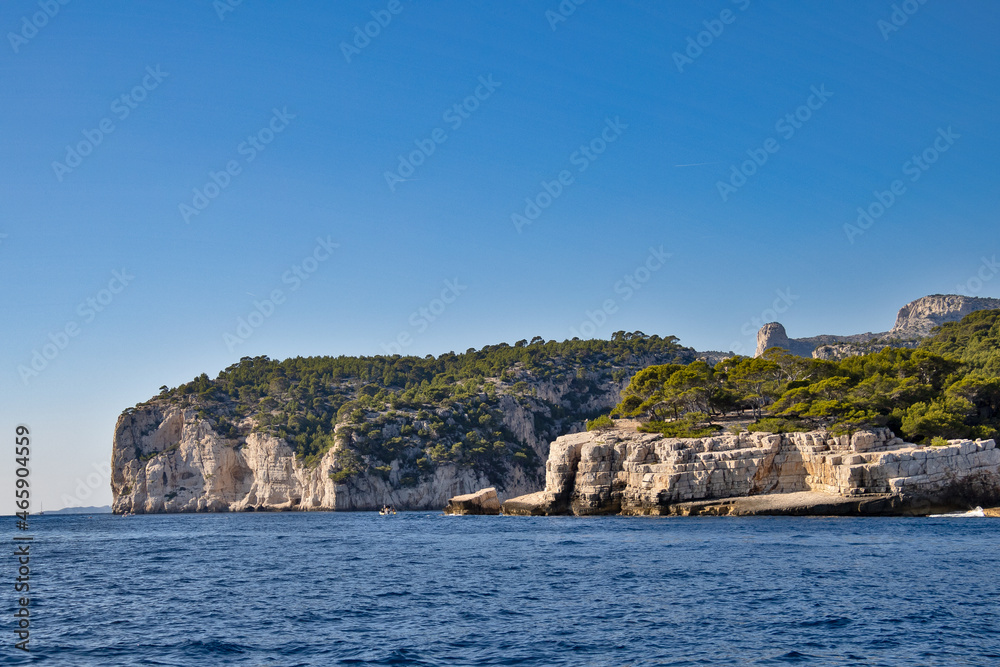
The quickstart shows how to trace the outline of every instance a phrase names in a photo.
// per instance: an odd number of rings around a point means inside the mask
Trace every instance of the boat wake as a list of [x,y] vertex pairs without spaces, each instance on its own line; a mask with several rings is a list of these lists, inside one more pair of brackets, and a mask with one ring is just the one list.
[[957,512],[942,514],[938,514],[928,515],[932,518],[956,518],[979,517],[985,517],[986,515],[983,508],[978,506],[975,508],[965,512]]

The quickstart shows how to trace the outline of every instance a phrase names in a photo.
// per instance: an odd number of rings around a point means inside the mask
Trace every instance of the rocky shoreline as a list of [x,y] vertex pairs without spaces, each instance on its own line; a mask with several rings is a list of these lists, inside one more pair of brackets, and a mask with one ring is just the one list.
[[617,427],[608,431],[571,434],[555,440],[546,465],[546,490],[513,498],[503,503],[502,512],[513,515],[597,515],[604,514],[682,516],[714,515],[743,516],[757,515],[916,516],[1000,505],[1000,451],[993,440],[953,441],[942,447],[924,447],[904,442],[886,428],[838,436],[822,431],[782,434],[748,433],[702,438],[677,439]]
[[[385,476],[357,475],[341,480],[333,477],[330,472],[339,468],[344,449],[333,449],[325,454],[316,466],[305,466],[285,441],[265,434],[253,433],[238,445],[215,432],[207,421],[198,417],[193,410],[149,408],[122,415],[117,423],[112,458],[113,512],[119,514],[264,511],[366,511],[389,505],[404,509],[440,510],[452,495],[472,492],[491,484],[487,477],[471,469],[452,465],[440,466],[431,477],[412,487],[400,484],[398,465]],[[511,474],[508,488],[525,492],[536,486],[522,474]]]
[[455,514],[721,516],[782,515],[924,515],[1000,506],[1000,449],[993,440],[956,440],[943,447],[926,447],[904,442],[886,428],[835,436],[825,431],[781,434],[748,433],[681,439],[637,431],[635,422],[619,422],[614,429],[568,434],[550,443],[544,490],[527,493],[532,485],[525,479],[505,490],[508,497],[502,504],[486,478],[453,466],[441,467],[432,480],[411,488],[394,488],[392,479],[361,478],[340,483],[329,477],[340,451],[330,451],[316,468],[304,468],[283,441],[254,433],[238,451],[200,420],[180,410],[123,415],[118,425],[113,465],[114,511],[120,513],[340,510],[373,510],[388,501],[400,509],[445,510]]

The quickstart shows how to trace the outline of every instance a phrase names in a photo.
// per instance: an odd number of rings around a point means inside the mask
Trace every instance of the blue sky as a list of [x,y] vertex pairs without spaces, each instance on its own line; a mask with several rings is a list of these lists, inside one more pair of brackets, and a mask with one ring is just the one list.
[[[109,456],[114,423],[121,410],[202,373],[214,374],[245,355],[365,355],[393,349],[420,356],[537,336],[561,340],[577,332],[605,338],[618,329],[677,336],[695,348],[752,351],[757,324],[777,316],[792,336],[887,330],[901,304],[932,292],[1000,296],[1000,278],[992,279],[997,204],[999,9],[990,2],[779,2],[719,0],[693,3],[587,2],[524,2],[317,2],[276,3],[10,2],[0,8],[0,74],[3,84],[0,178],[0,271],[3,287],[0,431],[26,422],[35,434],[32,480],[45,507],[110,502],[106,480],[88,490]],[[860,207],[879,213],[879,198],[890,203],[867,228],[851,231]],[[46,347],[50,357],[36,375],[23,372]],[[2,460],[0,472],[13,480],[13,461]],[[276,289],[282,303],[265,303]]]

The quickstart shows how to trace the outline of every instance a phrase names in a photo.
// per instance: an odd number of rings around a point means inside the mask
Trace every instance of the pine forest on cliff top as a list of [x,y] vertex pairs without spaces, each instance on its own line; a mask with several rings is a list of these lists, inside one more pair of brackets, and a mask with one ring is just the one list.
[[[915,349],[891,348],[838,361],[801,358],[773,348],[760,358],[733,356],[712,364],[674,338],[618,331],[609,340],[544,341],[540,337],[432,357],[300,357],[277,361],[264,357],[245,357],[212,380],[205,374],[137,406],[174,405],[196,409],[233,447],[240,447],[251,431],[263,431],[285,439],[308,466],[337,444],[345,452],[332,476],[338,482],[362,472],[388,476],[393,461],[403,462],[401,484],[410,486],[445,462],[468,466],[494,475],[512,464],[539,472],[543,467],[536,452],[502,424],[501,399],[515,400],[534,415],[535,432],[549,440],[582,427],[603,428],[612,423],[610,417],[638,417],[644,429],[677,437],[707,435],[724,429],[778,432],[826,428],[838,433],[886,425],[909,441],[936,444],[947,438],[995,438],[1000,428],[1000,310],[974,312],[958,322],[944,324]],[[619,405],[606,399],[614,387],[623,388]]]

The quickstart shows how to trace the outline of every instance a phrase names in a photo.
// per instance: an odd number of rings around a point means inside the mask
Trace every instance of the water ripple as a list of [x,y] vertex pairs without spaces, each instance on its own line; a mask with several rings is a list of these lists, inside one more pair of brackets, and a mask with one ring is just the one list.
[[1000,659],[1000,636],[993,632],[1000,594],[996,572],[1000,541],[1000,522],[791,518],[716,519],[443,517],[427,513],[401,513],[389,521],[375,514],[310,513],[79,518],[55,515],[37,518],[37,576],[31,656],[5,655],[4,664],[216,666],[413,665],[632,665],[996,665]]

